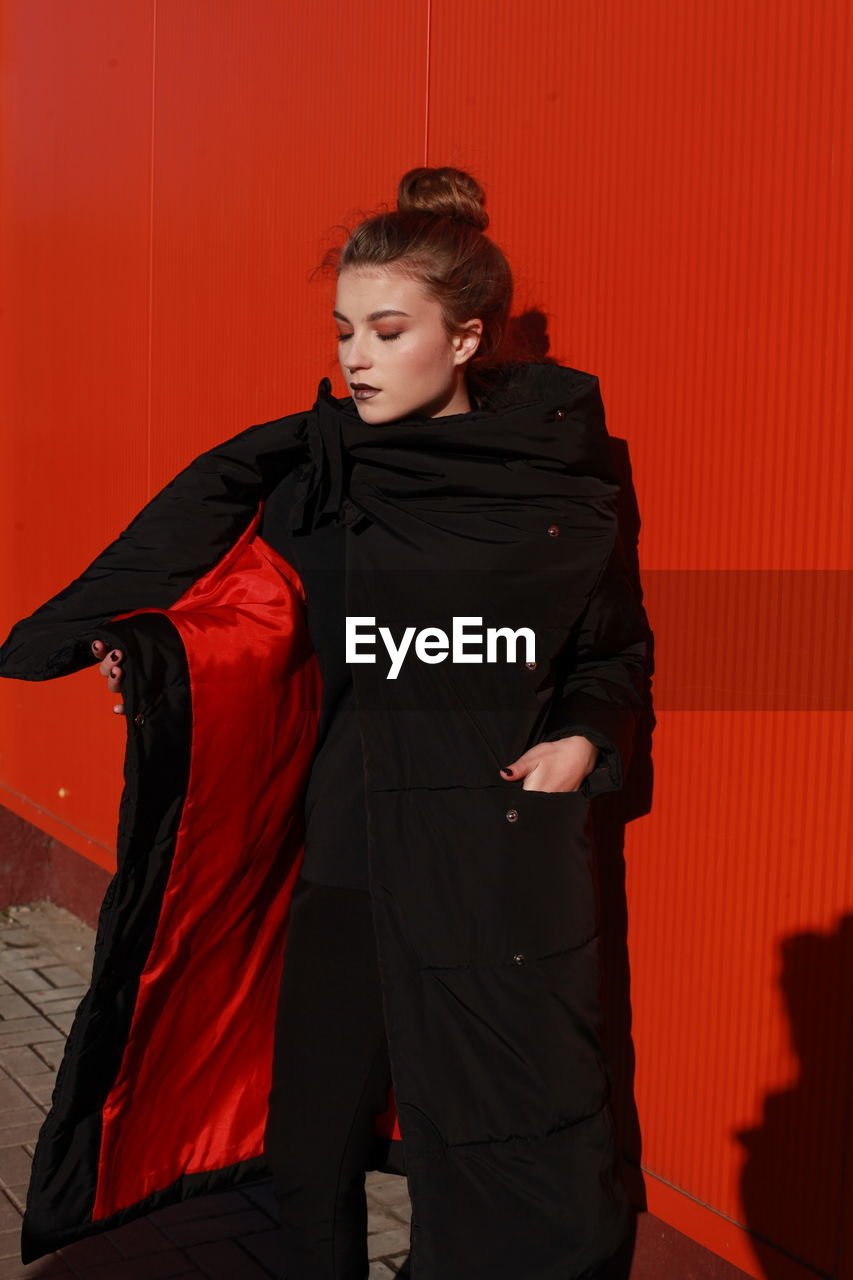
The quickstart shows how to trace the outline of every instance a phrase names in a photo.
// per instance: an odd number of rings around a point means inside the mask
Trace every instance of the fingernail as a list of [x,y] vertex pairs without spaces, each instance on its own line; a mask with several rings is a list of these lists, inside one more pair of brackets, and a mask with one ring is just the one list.
[[110,653],[110,656],[111,660],[116,661],[118,657],[118,652],[114,650]]
[[501,770],[502,773],[509,774],[511,775],[512,771],[512,767],[508,766],[507,767],[503,767]]

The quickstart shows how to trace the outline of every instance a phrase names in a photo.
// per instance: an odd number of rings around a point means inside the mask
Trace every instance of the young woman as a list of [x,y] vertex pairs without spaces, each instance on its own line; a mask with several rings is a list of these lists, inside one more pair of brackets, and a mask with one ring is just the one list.
[[[397,210],[366,219],[333,257],[339,363],[349,395],[337,400],[324,378],[314,407],[267,451],[268,423],[235,438],[262,476],[260,518],[236,543],[285,575],[310,638],[301,666],[316,662],[321,703],[302,719],[304,767],[294,793],[305,815],[297,873],[277,895],[286,925],[262,1149],[281,1208],[287,1280],[361,1280],[368,1275],[364,1173],[376,1166],[406,1170],[412,1200],[411,1273],[420,1280],[574,1280],[594,1276],[626,1237],[629,1207],[616,1168],[607,1070],[599,1037],[596,897],[587,804],[594,793],[621,788],[644,692],[647,622],[625,572],[615,515],[617,491],[596,377],[549,362],[509,360],[504,353],[513,279],[504,255],[487,236],[483,192],[470,175],[448,168],[410,170],[400,182]],[[101,604],[84,616],[109,616],[111,630],[88,642],[111,691],[125,693],[134,670],[126,648],[109,640],[145,612],[180,618],[199,740],[205,675],[213,669],[222,689],[221,648],[208,658],[211,556],[194,547],[177,604],[156,588],[115,595],[118,618]],[[262,697],[249,667],[266,672],[280,662],[242,617],[235,632],[248,702]],[[216,564],[217,606],[262,571],[232,551]],[[36,676],[15,668],[19,624],[0,654],[0,673],[35,678],[64,673],[55,663]],[[218,517],[210,455],[189,469]],[[393,1098],[402,1139],[383,1144],[375,1123]],[[110,548],[86,571],[100,581]],[[185,613],[205,602],[191,635]]]

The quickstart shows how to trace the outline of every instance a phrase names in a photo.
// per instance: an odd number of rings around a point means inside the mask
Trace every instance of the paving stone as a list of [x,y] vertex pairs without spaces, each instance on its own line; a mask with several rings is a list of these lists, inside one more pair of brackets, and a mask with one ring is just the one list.
[[409,1249],[409,1232],[407,1228],[400,1226],[391,1230],[378,1232],[367,1237],[368,1255],[370,1259],[377,1259]]
[[40,1012],[49,1017],[54,1021],[59,1021],[54,1015],[75,1012],[81,1002],[81,998],[76,996],[72,998],[64,998],[60,1000],[53,1000],[45,1003],[39,1006]]
[[21,1183],[15,1184],[4,1185],[2,1189],[5,1193],[20,1210],[23,1214],[25,1206],[29,1175],[29,1170],[27,1176],[27,1181]]
[[47,1103],[51,1101],[55,1084],[55,1073],[48,1073],[43,1077],[29,1077],[22,1080],[31,1098],[40,1103]]
[[372,1174],[368,1174],[365,1180],[365,1185],[368,1196],[384,1204],[397,1203],[404,1203],[408,1198],[408,1184],[406,1178],[395,1174],[392,1181],[375,1181]]
[[398,1255],[395,1257],[384,1259],[385,1264],[391,1268],[396,1275],[398,1273],[403,1265],[409,1259],[409,1253],[408,1253]]
[[61,1277],[73,1278],[73,1274],[58,1255],[52,1254],[46,1255],[25,1267],[21,1262],[19,1251],[17,1258],[8,1258],[0,1259],[0,1280],[57,1280]]
[[[46,1063],[38,1055],[42,1052],[41,1047],[38,1051],[26,1046],[0,1050],[0,1068],[13,1078],[17,1078],[23,1075],[33,1074],[43,1071]],[[49,1052],[55,1052],[52,1047]]]
[[0,1019],[6,1020],[24,1017],[32,1014],[33,1009],[28,1000],[18,993],[10,989],[8,994],[0,994]]
[[[71,1011],[45,1015],[47,1021],[66,1035],[70,1030],[76,1015],[75,1012]],[[0,1022],[0,1030],[4,1024]],[[80,1003],[76,1002],[75,1009],[76,1011],[76,1005]]]
[[25,1107],[29,1104],[29,1100],[24,1092],[16,1082],[4,1074],[0,1074],[0,1113]]
[[0,1231],[15,1229],[19,1230],[21,1222],[21,1213],[17,1206],[3,1194],[0,1192]]
[[[46,985],[44,981],[32,968],[17,968],[14,973],[8,972],[4,973],[4,984],[11,990],[15,990],[22,993],[26,993],[29,999],[29,992],[40,992],[44,990]],[[4,972],[2,967],[2,956],[0,956],[0,973]]]
[[33,1103],[28,1098],[27,1105],[22,1107],[0,1112],[0,1129],[10,1126],[25,1124],[34,1121],[39,1122],[43,1118],[43,1114],[39,1106]]
[[20,1261],[20,1227],[13,1230],[6,1230],[0,1231],[0,1259],[12,1258]]
[[191,1221],[164,1223],[158,1221],[157,1224],[175,1245],[181,1248],[228,1238],[243,1237],[250,1233],[258,1233],[269,1229],[270,1223],[266,1215],[256,1208],[246,1208],[239,1212],[216,1215]]
[[[8,983],[12,986],[17,986],[16,979],[16,973],[23,971],[37,971],[44,966],[51,967],[56,965],[56,955],[42,946],[32,950],[11,951],[7,950],[0,952],[0,972]],[[45,985],[45,978],[38,973],[38,989],[43,989]],[[80,976],[76,974],[75,981],[80,981]]]
[[407,1221],[411,1219],[411,1206],[407,1183],[402,1179],[402,1185],[397,1187],[387,1186],[367,1186],[367,1199],[369,1211],[389,1213]]
[[370,1234],[400,1229],[401,1225],[400,1219],[383,1210],[371,1210],[369,1206],[368,1231]]
[[[49,1066],[36,1055],[36,1047],[31,1044],[26,1047],[33,1051],[33,1065],[31,1069],[23,1071],[14,1076],[14,1083],[25,1092],[35,1084],[44,1084],[45,1080],[54,1079],[56,1072],[53,1066]],[[40,1043],[53,1044],[59,1048],[65,1048],[65,1040],[53,1041],[45,1041]]]
[[62,1030],[45,1019],[37,1018],[32,1020],[39,1025],[6,1034],[3,1029],[6,1024],[0,1023],[0,1049],[10,1048],[28,1044],[31,1045],[46,1041],[55,1041],[66,1038]]
[[20,1147],[0,1147],[0,1178],[5,1186],[12,1187],[29,1180],[31,1161],[27,1153]]
[[379,1211],[376,1206],[368,1203],[368,1212],[369,1216],[381,1212],[397,1219],[398,1225],[404,1225],[408,1230],[411,1220],[411,1206],[408,1200],[404,1205],[389,1207],[387,1206]]
[[[56,1078],[56,1071],[42,1062],[38,1070],[25,1072],[15,1077],[14,1083],[26,1094],[31,1094],[32,1090]],[[28,1098],[28,1104],[32,1100]],[[65,1044],[64,1040],[60,1043]]]
[[64,987],[60,989],[53,987],[46,987],[41,990],[28,991],[25,998],[41,1010],[46,1005],[54,1003],[60,999],[78,998],[78,1004],[88,990],[88,985],[79,982],[76,986]]
[[379,1261],[375,1261],[370,1263],[369,1276],[369,1280],[392,1280],[394,1273],[386,1263]]
[[227,1240],[189,1247],[186,1251],[200,1271],[211,1280],[266,1280],[272,1275],[277,1277],[282,1275],[281,1263],[276,1271],[269,1271],[245,1251],[238,1242]]
[[26,1016],[4,1020],[0,1024],[0,1038],[4,1039],[16,1032],[39,1028],[49,1025],[44,1017],[33,1008],[29,1007]]
[[47,899],[42,899],[25,907],[11,908],[8,917],[10,928],[21,927],[34,938],[62,956],[64,951],[70,953],[62,959],[73,966],[77,961],[80,952],[91,952],[94,941],[94,930],[65,908]]
[[43,1117],[40,1112],[38,1122],[31,1122],[26,1124],[0,1128],[0,1149],[11,1146],[20,1145],[33,1144],[37,1140]]
[[[35,968],[50,985],[57,988],[77,987],[81,982],[80,973],[66,965],[51,963],[45,965],[40,963],[30,965]],[[51,962],[55,958],[51,956]]]
[[[65,1050],[65,1040],[53,1042],[42,1042],[29,1051],[49,1068],[54,1070],[58,1069]],[[26,1075],[26,1071],[22,1070],[19,1074]],[[18,1074],[16,1071],[11,1074]]]

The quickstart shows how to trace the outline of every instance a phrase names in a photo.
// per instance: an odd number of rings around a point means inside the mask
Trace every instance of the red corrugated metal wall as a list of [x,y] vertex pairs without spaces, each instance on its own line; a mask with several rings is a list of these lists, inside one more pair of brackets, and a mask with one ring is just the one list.
[[[2,632],[74,577],[160,486],[203,448],[249,425],[311,404],[320,376],[337,374],[330,284],[308,277],[341,222],[393,198],[398,176],[413,164],[455,164],[473,171],[488,189],[493,235],[509,254],[517,275],[516,310],[544,314],[552,355],[600,375],[611,433],[628,441],[643,525],[640,548],[647,607],[655,633],[654,807],[626,831],[632,1046],[615,1045],[624,1082],[632,1073],[649,1209],[758,1277],[853,1276],[848,1227],[853,1179],[844,1164],[850,1136],[853,873],[849,856],[851,758],[849,664],[851,322],[850,7],[841,0],[719,0],[711,6],[675,0],[465,0],[369,0],[251,0],[6,0],[2,7],[3,453],[0,489]],[[0,681],[2,803],[103,866],[111,869],[125,727],[95,671],[43,685]]]

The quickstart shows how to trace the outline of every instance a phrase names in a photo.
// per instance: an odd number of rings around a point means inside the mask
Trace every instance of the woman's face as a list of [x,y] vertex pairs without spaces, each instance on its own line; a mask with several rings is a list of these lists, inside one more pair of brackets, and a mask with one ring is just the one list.
[[[363,421],[379,424],[417,413],[432,418],[471,410],[464,375],[466,363],[477,350],[483,322],[474,319],[466,336],[449,339],[444,331],[438,302],[428,297],[422,285],[390,268],[346,268],[339,274],[333,314],[337,322],[339,362],[348,387]],[[355,389],[362,383],[376,389],[374,394],[361,399]]]

